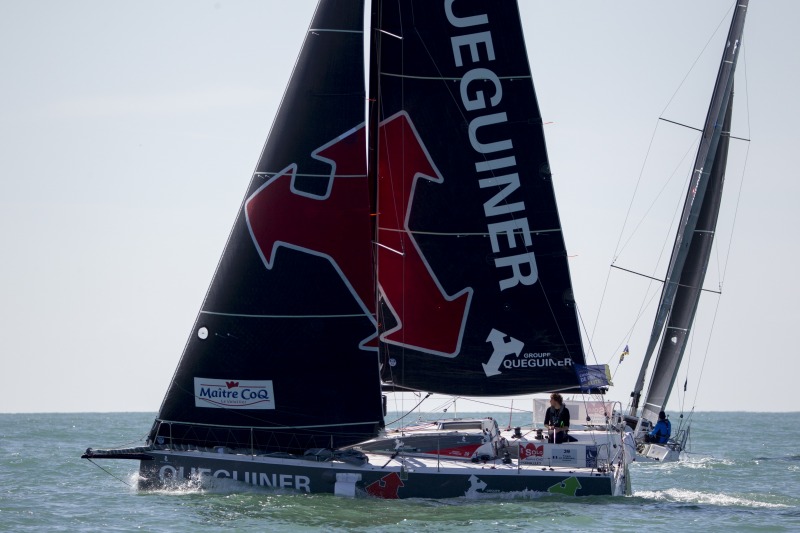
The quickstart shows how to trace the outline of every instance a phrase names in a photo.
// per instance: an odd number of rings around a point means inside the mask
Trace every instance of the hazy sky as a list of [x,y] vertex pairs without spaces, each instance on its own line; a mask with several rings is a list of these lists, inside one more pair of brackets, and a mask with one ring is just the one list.
[[[0,412],[157,410],[194,321],[263,144],[316,3],[311,0],[62,1],[0,0]],[[599,363],[609,362],[616,373],[611,398],[626,402],[649,334],[649,314],[629,334],[649,286],[644,279],[609,269],[640,172],[643,178],[622,241],[628,243],[616,261],[619,266],[658,276],[657,260],[684,187],[695,132],[658,122],[658,116],[701,127],[733,1],[707,0],[587,2],[520,0],[530,62],[546,129],[547,140],[577,299]],[[708,350],[708,329],[718,297],[704,297],[688,364],[689,391],[684,401],[700,410],[800,410],[793,392],[800,369],[793,335],[799,324],[797,272],[800,183],[794,157],[800,145],[796,96],[800,80],[800,49],[796,41],[800,4],[794,0],[752,0],[737,75],[733,135],[752,139],[744,172],[745,141],[733,142],[718,244],[705,286],[716,290],[724,272],[723,292]],[[710,44],[670,106],[666,106],[710,38]],[[616,371],[619,350],[628,342],[632,353]],[[669,407],[678,410],[683,394],[674,394]],[[730,229],[737,202],[736,228],[731,240]]]

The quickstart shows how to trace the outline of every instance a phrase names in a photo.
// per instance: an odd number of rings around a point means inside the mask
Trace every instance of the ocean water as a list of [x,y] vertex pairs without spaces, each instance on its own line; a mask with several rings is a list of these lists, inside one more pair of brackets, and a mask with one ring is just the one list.
[[[97,461],[106,470],[78,457],[86,447],[109,447],[139,443],[153,422],[153,413],[115,413],[107,414],[0,414],[0,531],[8,531],[293,531],[460,531],[678,531],[700,529],[707,531],[800,531],[800,414],[742,413],[695,413],[692,425],[691,453],[684,462],[669,464],[634,464],[631,469],[633,496],[625,498],[596,497],[574,498],[551,495],[527,498],[510,498],[388,501],[363,498],[352,500],[332,496],[272,492],[259,488],[234,484],[221,492],[186,491],[139,493],[131,487],[137,464],[131,461]],[[508,416],[497,412],[498,419],[506,421]]]

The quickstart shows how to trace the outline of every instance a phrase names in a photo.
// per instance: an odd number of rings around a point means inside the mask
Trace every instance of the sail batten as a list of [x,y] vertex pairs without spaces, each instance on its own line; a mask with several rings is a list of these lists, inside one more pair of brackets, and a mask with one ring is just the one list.
[[209,311],[204,310],[199,313],[204,314],[242,318],[299,318],[303,319],[312,318],[353,318],[357,317],[372,316],[364,313],[356,314],[312,314],[292,315],[264,314],[258,315],[234,313],[229,313]]
[[359,30],[350,30],[331,28],[312,28],[308,30],[309,33],[320,32],[346,33],[357,34],[363,34],[363,31]]
[[[389,232],[403,232],[413,234],[439,236],[475,236],[488,237],[494,234],[488,231],[480,232],[450,231],[420,230],[404,230],[382,226],[379,230]],[[546,233],[559,233],[563,230],[559,229],[529,229],[524,231],[520,230],[510,230],[506,233],[517,235],[534,235]]]
[[[379,73],[383,76],[403,78],[418,80],[444,81],[459,82],[463,79],[458,77],[428,76],[423,76],[401,73],[384,72]],[[504,76],[496,76],[494,79],[509,81],[527,79],[532,80],[532,75],[506,75]],[[485,79],[481,81],[488,81],[489,77]]]
[[[319,174],[295,172],[293,176],[298,177],[322,178],[326,179],[335,178],[357,178],[364,179],[367,174]],[[259,172],[254,174],[254,176],[263,177],[263,176],[272,177],[281,175],[284,172]]]

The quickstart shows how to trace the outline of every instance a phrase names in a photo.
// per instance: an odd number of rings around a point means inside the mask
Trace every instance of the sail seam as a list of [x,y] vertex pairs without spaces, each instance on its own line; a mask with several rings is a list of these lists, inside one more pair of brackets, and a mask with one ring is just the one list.
[[305,315],[265,315],[247,314],[227,313],[207,311],[204,310],[199,313],[221,316],[251,318],[353,318],[371,316],[371,315],[363,313],[355,314],[323,314],[311,315],[313,314]]
[[[427,235],[452,236],[486,236],[490,235],[490,232],[444,232],[424,231],[405,229],[396,229],[379,227],[380,231]],[[520,234],[527,233],[533,235],[545,233],[557,233],[563,231],[560,229],[534,230],[523,231],[520,229],[513,230],[513,234]]]
[[[390,73],[383,71],[381,75],[400,78],[409,79],[432,80],[439,80],[460,81],[462,77],[452,77],[430,76],[415,76],[411,75]],[[517,76],[511,75],[513,76],[500,76],[496,77],[501,80],[531,79],[533,77],[528,75]]]
[[[325,174],[303,173],[295,173],[294,176],[297,177],[302,177],[341,178],[365,178],[368,176],[365,174],[336,174],[332,175],[329,173]],[[256,176],[274,176],[285,173],[282,171],[278,171],[276,172],[257,172],[252,175]]]
[[363,34],[363,30],[354,30],[332,29],[314,28],[310,28],[308,31],[312,33],[315,32],[325,32],[340,33],[344,33]]

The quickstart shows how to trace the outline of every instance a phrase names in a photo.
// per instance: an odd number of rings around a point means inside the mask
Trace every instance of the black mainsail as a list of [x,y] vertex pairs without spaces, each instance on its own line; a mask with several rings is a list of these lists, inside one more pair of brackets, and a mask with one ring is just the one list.
[[636,416],[649,362],[657,347],[659,348],[641,415],[646,420],[656,420],[659,412],[665,408],[689,338],[710,257],[721,201],[730,137],[734,74],[742,39],[744,23],[749,0],[741,0],[736,2],[710,105],[708,110],[673,249],[650,339],[632,397],[631,415]]

